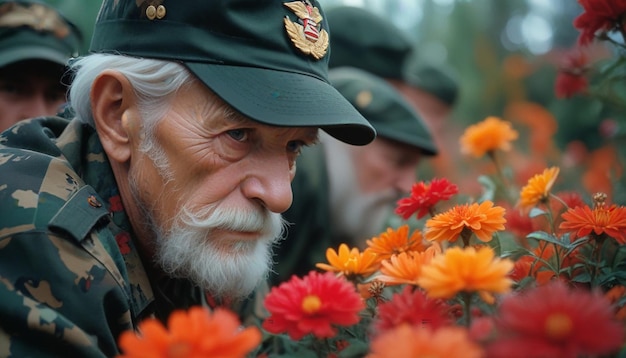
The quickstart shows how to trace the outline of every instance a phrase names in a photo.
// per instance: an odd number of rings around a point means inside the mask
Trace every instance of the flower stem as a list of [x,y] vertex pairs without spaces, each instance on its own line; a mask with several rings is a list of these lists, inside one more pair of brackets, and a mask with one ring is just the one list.
[[471,322],[471,302],[472,294],[469,292],[462,292],[463,306],[464,315],[465,319],[466,327],[470,328]]

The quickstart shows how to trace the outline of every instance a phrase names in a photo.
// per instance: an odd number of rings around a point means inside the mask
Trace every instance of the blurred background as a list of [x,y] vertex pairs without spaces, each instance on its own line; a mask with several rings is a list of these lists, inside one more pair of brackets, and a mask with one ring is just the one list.
[[[614,154],[602,152],[607,143],[617,143],[623,154],[624,148],[616,138],[623,138],[626,113],[623,101],[579,95],[568,98],[557,98],[555,94],[555,80],[561,67],[575,46],[579,33],[571,22],[584,11],[576,0],[319,0],[325,9],[335,6],[346,5],[362,7],[389,19],[408,34],[415,44],[414,61],[446,66],[456,77],[460,86],[460,95],[450,123],[464,128],[489,116],[495,116],[512,122],[520,137],[517,144],[522,152],[532,153],[527,160],[541,161],[533,170],[550,165],[570,166],[585,165]],[[86,53],[94,22],[101,0],[44,0],[58,8],[84,31],[85,39],[84,50]],[[617,57],[616,50],[603,43],[586,49],[592,63]],[[621,175],[621,166],[615,161],[604,160],[606,166],[597,170],[610,170]],[[625,193],[615,200],[619,202],[626,201]],[[453,142],[448,150],[459,150]]]

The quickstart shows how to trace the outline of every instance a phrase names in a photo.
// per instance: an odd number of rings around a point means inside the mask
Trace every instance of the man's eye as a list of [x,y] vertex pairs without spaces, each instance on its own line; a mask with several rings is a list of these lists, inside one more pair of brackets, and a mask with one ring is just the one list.
[[241,142],[246,140],[248,136],[248,131],[243,129],[233,129],[235,130],[230,130],[227,132],[230,137],[237,141]]
[[302,141],[289,141],[287,145],[287,150],[292,153],[299,154],[302,150],[303,147],[307,145]]

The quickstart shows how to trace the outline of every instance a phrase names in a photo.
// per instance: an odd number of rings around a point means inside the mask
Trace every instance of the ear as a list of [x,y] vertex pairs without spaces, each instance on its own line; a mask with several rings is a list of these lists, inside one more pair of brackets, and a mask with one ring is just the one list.
[[91,88],[91,103],[95,125],[100,139],[106,153],[110,160],[121,163],[125,163],[130,160],[134,143],[133,138],[139,135],[139,125],[129,125],[136,116],[136,99],[131,84],[125,76],[118,71],[107,70],[100,74],[95,80]]

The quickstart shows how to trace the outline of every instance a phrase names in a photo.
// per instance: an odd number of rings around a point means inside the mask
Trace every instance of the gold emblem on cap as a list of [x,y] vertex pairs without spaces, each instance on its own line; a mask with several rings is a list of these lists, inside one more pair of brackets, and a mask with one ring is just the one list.
[[27,6],[16,3],[5,3],[0,6],[0,27],[16,27],[27,26],[37,31],[44,32],[49,32],[60,38],[64,38],[70,34],[70,30],[64,19],[60,17],[56,11],[46,6],[39,4],[33,4]]
[[304,53],[312,56],[316,59],[320,59],[326,54],[329,42],[329,37],[327,31],[321,28],[322,17],[318,8],[311,5],[309,1],[295,1],[283,4],[296,14],[300,20],[301,24],[294,22],[285,17],[284,22],[287,33],[295,47]]
[[356,95],[355,102],[356,106],[360,108],[366,108],[371,102],[373,98],[373,97],[372,93],[368,90],[363,90]]

